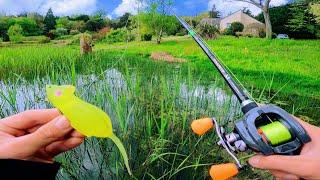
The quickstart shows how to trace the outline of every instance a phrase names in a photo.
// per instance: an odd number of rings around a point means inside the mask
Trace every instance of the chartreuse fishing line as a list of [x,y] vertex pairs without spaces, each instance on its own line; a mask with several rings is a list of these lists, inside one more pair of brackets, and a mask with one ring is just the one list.
[[176,15],[175,16],[181,24],[189,33],[195,41],[208,57],[224,79],[241,104],[241,109],[244,115],[244,117],[235,122],[234,130],[227,134],[215,118],[209,118],[194,120],[191,125],[192,130],[199,135],[203,135],[214,127],[219,139],[218,145],[222,146],[234,160],[236,162],[217,165],[213,165],[210,170],[210,176],[215,180],[221,180],[228,179],[238,174],[239,170],[244,169],[245,165],[241,164],[240,160],[237,158],[236,153],[251,150],[267,155],[277,154],[286,155],[296,155],[300,153],[300,150],[303,145],[311,141],[309,136],[304,129],[289,113],[277,106],[273,105],[258,105],[243,89],[240,82],[237,83],[232,79],[237,77],[232,75],[218,59],[216,55],[211,51],[205,42],[185,21]]

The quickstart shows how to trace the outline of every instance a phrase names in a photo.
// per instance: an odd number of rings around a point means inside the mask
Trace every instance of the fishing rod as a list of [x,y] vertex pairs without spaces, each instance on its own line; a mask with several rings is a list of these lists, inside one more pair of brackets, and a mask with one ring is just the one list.
[[218,145],[223,147],[232,158],[234,159],[235,163],[229,163],[211,166],[210,171],[210,176],[215,180],[225,180],[237,175],[239,171],[245,168],[245,165],[241,164],[240,160],[237,158],[236,154],[240,152],[244,152],[249,150],[267,155],[277,154],[284,155],[295,155],[300,154],[301,147],[305,144],[311,141],[311,139],[305,130],[289,113],[277,106],[272,104],[266,105],[259,105],[249,98],[249,95],[236,83],[231,75],[225,67],[220,62],[216,55],[213,53],[203,39],[190,27],[188,23],[178,16],[171,10],[176,18],[189,33],[195,41],[211,61],[237,98],[241,105],[241,109],[244,115],[242,118],[236,121],[234,129],[231,133],[226,133],[215,118],[207,118],[195,120],[191,123],[191,127],[194,132],[199,135],[203,135],[214,127],[219,138]]

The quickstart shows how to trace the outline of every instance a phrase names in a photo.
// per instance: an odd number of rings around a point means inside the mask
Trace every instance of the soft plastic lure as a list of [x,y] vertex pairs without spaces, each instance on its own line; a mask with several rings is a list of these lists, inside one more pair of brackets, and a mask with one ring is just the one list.
[[118,137],[113,133],[112,128],[112,124],[109,116],[103,111],[97,107],[82,100],[74,95],[75,87],[70,85],[59,86],[55,85],[47,85],[46,88],[47,97],[54,107],[58,108],[69,120],[72,127],[84,135],[88,137],[92,136],[105,138],[107,137],[111,139],[116,145],[120,151],[124,160],[124,162],[129,174],[131,175],[131,171],[129,166],[128,159],[125,149],[122,143]]

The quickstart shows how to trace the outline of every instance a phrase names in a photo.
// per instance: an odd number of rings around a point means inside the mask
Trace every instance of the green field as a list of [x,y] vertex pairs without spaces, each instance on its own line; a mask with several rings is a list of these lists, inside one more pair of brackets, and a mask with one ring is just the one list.
[[[48,44],[25,44],[0,46],[0,118],[28,109],[51,107],[45,99],[44,88],[46,84],[73,84],[77,86],[77,94],[86,100],[100,107],[111,115],[117,134],[125,143],[134,175],[138,179],[205,179],[208,175],[207,171],[210,164],[230,161],[226,155],[216,144],[217,137],[212,133],[199,138],[190,131],[189,126],[193,119],[214,115],[230,131],[235,120],[241,116],[240,107],[214,68],[193,41],[186,37],[166,38],[162,44],[158,45],[153,42],[137,42],[110,44],[96,43],[92,55],[80,56],[78,45]],[[208,42],[217,55],[243,84],[256,100],[262,103],[269,102],[277,104],[298,116],[302,116],[312,123],[319,125],[320,111],[320,50],[319,41],[271,40],[248,38],[223,37]],[[62,179],[87,178],[123,179],[127,178],[121,158],[110,140],[91,138],[78,148],[57,158],[64,165],[58,176]],[[152,52],[167,52],[176,57],[187,59],[187,63],[178,63],[154,62],[149,57]],[[237,178],[271,178],[264,172],[248,169]]]

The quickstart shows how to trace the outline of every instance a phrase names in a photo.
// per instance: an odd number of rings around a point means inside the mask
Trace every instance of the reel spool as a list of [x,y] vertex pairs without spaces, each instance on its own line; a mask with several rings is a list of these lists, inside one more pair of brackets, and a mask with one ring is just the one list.
[[223,129],[214,118],[206,118],[193,121],[191,125],[192,131],[199,135],[202,135],[206,133],[214,127],[219,138],[218,145],[222,146],[234,160],[236,163],[230,163],[217,165],[213,165],[210,169],[210,175],[213,180],[222,180],[229,179],[237,175],[239,171],[243,169],[244,165],[242,165],[236,156],[235,153],[251,150],[267,155],[275,154],[290,155],[299,154],[302,145],[311,141],[311,139],[303,128],[290,114],[278,107],[273,105],[263,105],[265,106],[256,107],[245,114],[244,118],[237,122],[236,121],[235,129],[230,133],[226,134]]

